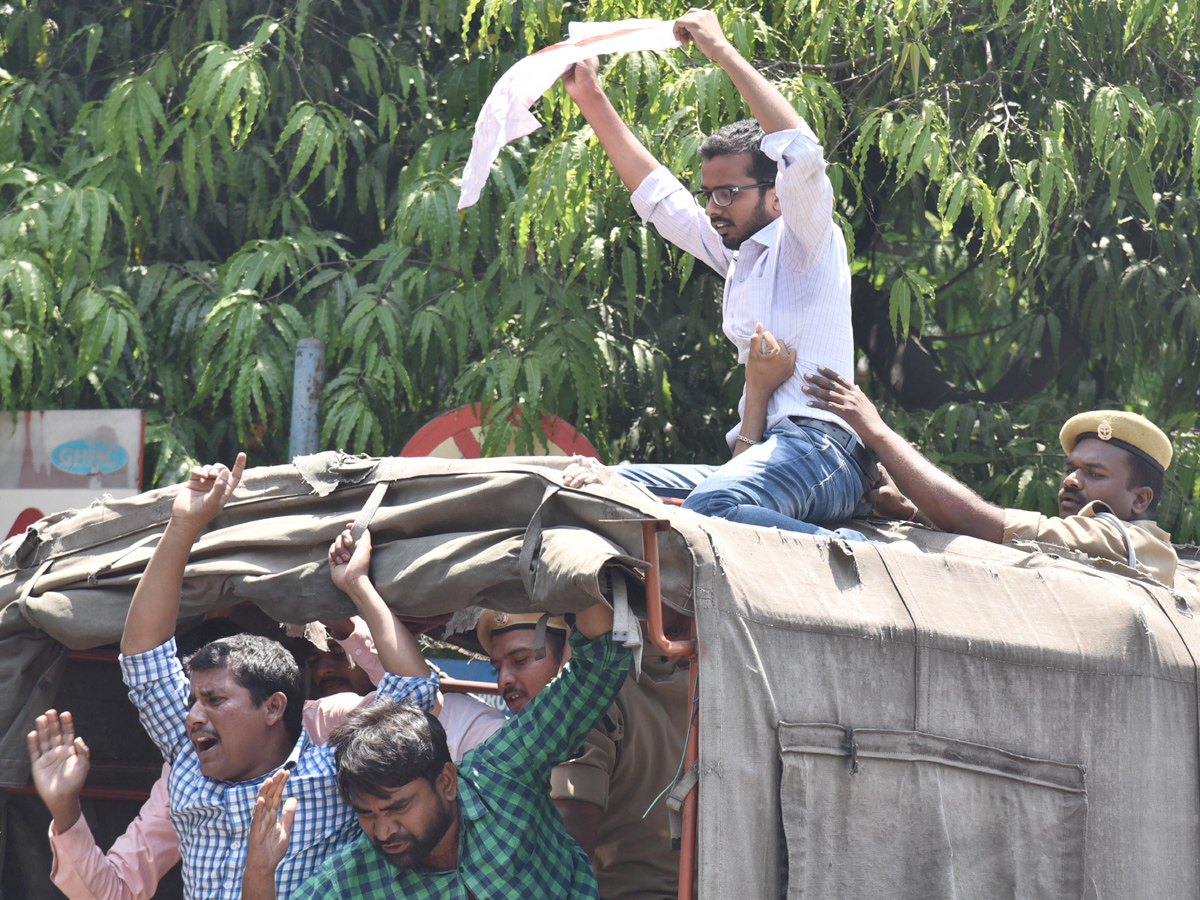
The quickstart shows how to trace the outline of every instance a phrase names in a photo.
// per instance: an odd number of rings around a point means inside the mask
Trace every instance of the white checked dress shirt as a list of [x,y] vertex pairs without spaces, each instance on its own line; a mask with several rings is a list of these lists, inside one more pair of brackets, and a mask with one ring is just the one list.
[[[121,657],[122,674],[145,729],[172,767],[168,787],[172,822],[180,839],[185,897],[191,900],[239,900],[248,831],[258,789],[271,773],[251,781],[232,783],[206,778],[185,729],[190,684],[176,655],[174,638],[145,653]],[[276,872],[278,900],[286,900],[331,854],[357,839],[360,833],[355,814],[340,800],[336,787],[333,749],[327,745],[316,745],[303,732],[284,766],[292,766],[284,796],[299,799],[287,854]],[[435,678],[404,678],[388,674],[378,683],[377,698],[402,700],[431,710],[439,682]]]
[[[766,135],[761,149],[780,164],[776,187],[783,215],[747,239],[738,251],[727,249],[689,190],[662,166],[649,175],[632,194],[633,205],[645,224],[652,224],[664,238],[701,260],[726,278],[723,303],[723,332],[737,346],[739,364],[747,361],[752,334],[758,322],[798,353],[794,375],[774,392],[768,403],[768,430],[792,414],[822,419],[849,430],[847,424],[835,414],[807,406],[807,396],[801,392],[804,373],[814,373],[821,364],[849,377],[853,373],[854,358],[850,298],[850,274],[844,237],[832,220],[833,190],[826,173],[822,149],[810,127],[802,121],[799,128]],[[744,391],[738,407],[739,424],[726,434],[730,449],[734,447],[746,403]]]

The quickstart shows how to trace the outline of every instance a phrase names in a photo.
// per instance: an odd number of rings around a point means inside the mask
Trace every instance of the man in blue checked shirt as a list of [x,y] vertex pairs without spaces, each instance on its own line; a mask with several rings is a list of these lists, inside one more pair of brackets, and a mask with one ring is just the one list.
[[[274,772],[290,772],[286,790],[294,810],[293,843],[275,872],[278,895],[285,899],[330,856],[357,836],[353,812],[338,798],[332,747],[314,745],[301,729],[303,693],[299,667],[279,643],[257,636],[243,635],[209,643],[182,665],[175,656],[174,634],[185,567],[196,538],[222,510],[241,478],[247,457],[240,453],[232,471],[220,464],[193,468],[189,482],[176,498],[170,520],[134,593],[121,642],[123,676],[146,729],[172,767],[168,787],[172,823],[179,835],[187,900],[236,900],[241,896],[248,835],[258,790]],[[438,688],[411,635],[390,613],[378,593],[352,595],[375,640],[380,662],[389,673],[401,671],[424,673],[424,677],[383,676],[376,700],[404,700],[430,710]],[[358,575],[353,565],[330,566],[334,582],[342,588]],[[370,540],[365,536],[358,566],[369,565]]]
[[[294,895],[296,900],[574,900],[598,897],[596,881],[587,855],[567,834],[549,794],[550,768],[574,755],[595,722],[611,706],[629,666],[629,652],[611,640],[612,610],[601,604],[579,613],[571,636],[572,656],[561,674],[483,744],[468,753],[457,767],[450,759],[443,730],[431,714],[398,703],[353,712],[329,740],[336,748],[338,789],[357,814],[362,833],[358,841],[333,857]],[[274,900],[272,869],[295,839],[295,803],[280,801],[288,773],[280,772],[263,785],[254,817],[243,900]]]

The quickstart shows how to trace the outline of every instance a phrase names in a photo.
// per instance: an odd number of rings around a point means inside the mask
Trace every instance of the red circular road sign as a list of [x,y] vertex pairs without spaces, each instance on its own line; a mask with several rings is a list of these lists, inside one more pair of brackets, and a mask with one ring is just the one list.
[[[436,417],[420,429],[405,445],[400,456],[480,459],[482,426],[479,403],[461,407]],[[599,459],[598,453],[588,440],[570,424],[559,418],[542,417],[541,424],[546,443],[535,448],[534,455],[557,456],[587,456]]]
[[4,540],[18,534],[24,533],[28,527],[43,518],[44,514],[37,508],[30,507],[22,511],[16,518],[8,534]]

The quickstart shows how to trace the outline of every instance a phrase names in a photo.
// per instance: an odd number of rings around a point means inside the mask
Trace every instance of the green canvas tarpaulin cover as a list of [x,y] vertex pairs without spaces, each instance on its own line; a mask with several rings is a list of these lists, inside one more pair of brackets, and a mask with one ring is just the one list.
[[[666,518],[672,527],[661,535],[663,599],[696,616],[700,647],[699,888],[701,900],[739,896],[894,898],[1031,897],[1152,898],[1200,896],[1200,715],[1196,655],[1200,648],[1200,567],[1185,555],[1172,590],[1114,563],[1088,561],[1060,548],[999,546],[913,527],[862,524],[879,542],[852,544],[731,524],[660,504],[632,486],[599,485],[580,491],[559,487],[559,469],[545,460],[362,460],[324,453],[290,466],[250,470],[230,505],[197,545],[185,582],[183,619],[249,599],[280,621],[298,624],[351,611],[323,570],[327,543],[361,510],[378,482],[390,485],[374,520],[376,581],[396,612],[424,616],[480,605],[512,610],[574,611],[606,596],[613,578],[624,575],[635,596],[644,566],[640,518]],[[23,736],[31,717],[51,704],[64,647],[90,648],[117,641],[135,582],[168,515],[174,488],[39,524],[36,538],[11,540],[0,548],[0,778],[11,784],[25,779]]]
[[[561,473],[530,460],[367,459],[328,453],[300,459],[297,465],[248,469],[232,500],[196,544],[185,577],[180,619],[193,621],[209,611],[249,600],[280,623],[299,624],[352,614],[353,608],[328,577],[326,554],[333,537],[357,517],[379,483],[388,486],[371,523],[374,546],[372,573],[386,601],[398,614],[428,616],[479,605],[516,612],[542,609],[555,613],[580,610],[605,598],[614,571],[629,574],[634,590],[643,563],[640,519],[662,507],[640,491],[628,491],[624,503],[561,487]],[[29,770],[24,737],[34,717],[51,705],[67,649],[88,649],[119,641],[132,592],[169,517],[177,486],[52,517],[0,547],[0,784],[24,785]],[[692,562],[684,540],[674,533],[663,535],[663,589],[668,601],[682,606],[690,592]]]
[[881,898],[1144,898],[1200,896],[1200,743],[1196,661],[1200,648],[1200,598],[1191,561],[1182,565],[1175,590],[1053,553],[1026,550],[924,531],[916,541],[848,545],[707,521],[712,554],[697,554],[695,606],[700,638],[700,848],[702,897],[728,897],[754,884],[754,896]]

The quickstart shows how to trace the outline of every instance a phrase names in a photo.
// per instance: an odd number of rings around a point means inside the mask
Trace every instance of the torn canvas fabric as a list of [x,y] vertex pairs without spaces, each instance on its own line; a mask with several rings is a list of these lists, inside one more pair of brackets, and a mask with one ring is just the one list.
[[543,49],[519,61],[500,78],[487,99],[478,117],[470,155],[464,169],[458,209],[462,210],[477,203],[491,166],[503,146],[538,129],[540,124],[530,111],[530,107],[571,65],[597,55],[639,51],[672,49],[681,46],[673,34],[674,21],[650,19],[632,19],[609,22],[570,22],[568,40]]

